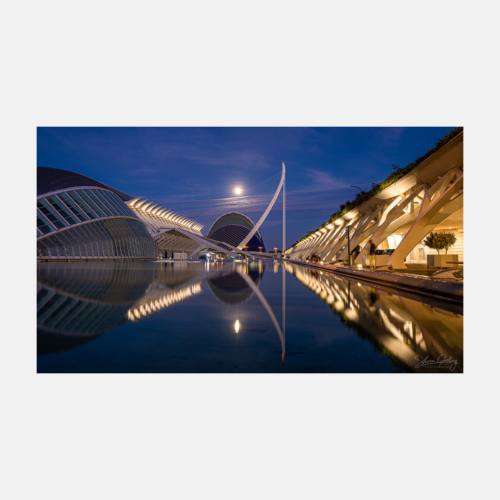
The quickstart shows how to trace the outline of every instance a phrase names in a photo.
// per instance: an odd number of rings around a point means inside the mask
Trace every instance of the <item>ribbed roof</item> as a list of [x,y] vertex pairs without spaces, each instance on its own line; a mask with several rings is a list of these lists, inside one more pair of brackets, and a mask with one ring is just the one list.
[[[241,226],[250,230],[252,230],[254,226],[253,222],[246,216],[240,213],[235,212],[231,212],[223,215],[216,220],[208,232],[207,237],[211,237],[215,232],[216,230],[226,226],[234,225]],[[259,239],[262,239],[258,231],[256,233]]]
[[106,185],[100,182],[81,174],[62,169],[58,169],[49,167],[37,167],[37,196],[50,192],[77,187],[99,187],[111,190],[119,196],[124,201],[128,201],[134,197],[121,191]]

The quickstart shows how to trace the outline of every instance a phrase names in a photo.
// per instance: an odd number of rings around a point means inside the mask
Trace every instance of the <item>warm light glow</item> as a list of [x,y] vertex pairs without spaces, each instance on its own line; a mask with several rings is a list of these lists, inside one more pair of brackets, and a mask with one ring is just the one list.
[[235,332],[238,333],[240,328],[240,324],[239,320],[236,320],[234,327],[235,327]]
[[349,320],[353,321],[357,321],[359,317],[357,312],[351,308],[349,308],[345,310],[344,313]]
[[236,187],[235,189],[235,193],[236,195],[240,195],[242,193],[242,189],[240,187]]

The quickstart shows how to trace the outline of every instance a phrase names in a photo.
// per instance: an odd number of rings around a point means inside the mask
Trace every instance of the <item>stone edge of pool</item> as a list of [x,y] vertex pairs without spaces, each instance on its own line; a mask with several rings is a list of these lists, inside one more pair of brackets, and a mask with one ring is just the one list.
[[363,279],[368,281],[381,282],[398,286],[408,287],[416,291],[433,294],[444,298],[448,297],[457,300],[463,301],[463,282],[447,282],[433,279],[410,276],[388,272],[379,272],[341,266],[334,266],[326,264],[317,264],[298,261],[287,260],[286,262],[313,268],[318,270],[341,274],[355,278]]

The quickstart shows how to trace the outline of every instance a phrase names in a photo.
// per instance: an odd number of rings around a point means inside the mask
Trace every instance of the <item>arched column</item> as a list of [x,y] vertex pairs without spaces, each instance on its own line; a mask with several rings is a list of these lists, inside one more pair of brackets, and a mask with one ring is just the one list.
[[[327,260],[330,255],[334,256],[338,251],[342,249],[347,242],[347,237],[346,232],[341,232],[339,237],[330,248],[328,252],[325,256],[323,260]],[[356,217],[348,221],[344,225],[344,227],[348,225],[353,225],[358,224],[360,220],[365,217],[366,214],[358,214]]]
[[[423,192],[425,193],[425,187],[419,184],[415,189],[407,198],[401,200],[402,196],[398,197],[387,206],[382,215],[379,222],[370,238],[376,246],[383,242],[387,237],[412,220],[415,219],[414,206],[415,199]],[[368,255],[369,251],[368,242],[355,260],[355,264],[362,263],[362,255]],[[408,208],[408,213],[401,215]]]
[[[388,261],[387,266],[394,269],[401,268],[405,268],[404,259],[411,251],[428,233],[433,227],[429,228],[429,222],[450,200],[459,190],[463,185],[463,172],[456,168],[448,172],[425,193],[419,212],[412,226],[394,252]],[[455,177],[454,182],[449,183]]]
[[335,225],[335,226],[332,230],[332,234],[331,236],[322,248],[320,252],[320,257],[323,261],[326,256],[328,252],[330,247],[335,241],[342,231],[350,221],[344,220],[343,220],[340,225]]
[[[377,226],[377,222],[372,223],[373,218],[381,215],[379,214],[383,211],[384,203],[375,209],[369,212],[368,216],[359,225],[357,229],[350,239],[350,245],[351,249],[355,248],[357,245],[369,236],[375,231]],[[339,256],[338,261],[342,261],[347,257],[347,253],[348,249],[346,247]],[[370,226],[368,225],[373,224]]]

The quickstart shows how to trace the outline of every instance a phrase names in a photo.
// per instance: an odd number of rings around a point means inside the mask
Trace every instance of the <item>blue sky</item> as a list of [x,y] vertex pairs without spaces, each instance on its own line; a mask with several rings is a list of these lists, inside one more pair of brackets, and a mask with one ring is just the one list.
[[[279,171],[284,160],[287,170],[287,247],[326,221],[339,205],[354,197],[358,190],[349,186],[356,185],[368,191],[372,183],[385,179],[390,172],[393,164],[403,167],[422,155],[455,127],[367,128],[292,128],[278,127],[246,128],[41,128],[37,128],[37,165],[70,170],[89,176],[135,196],[141,196],[160,203],[167,207],[189,216],[188,207],[192,207],[194,201],[226,198],[234,196],[234,186],[250,188]],[[281,247],[281,198],[262,227],[261,232],[268,249],[279,242]]]

